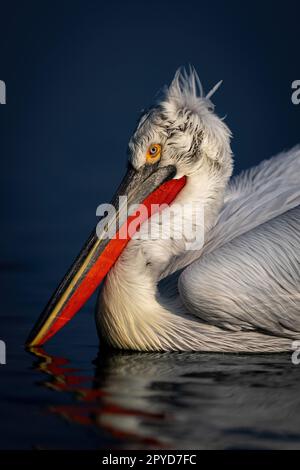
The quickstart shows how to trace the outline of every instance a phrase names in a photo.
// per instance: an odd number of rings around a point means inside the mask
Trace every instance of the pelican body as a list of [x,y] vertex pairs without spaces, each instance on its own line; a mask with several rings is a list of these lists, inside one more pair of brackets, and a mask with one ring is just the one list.
[[[128,233],[121,239],[115,229],[111,238],[104,237],[117,220],[121,228],[124,221],[133,220],[136,214],[125,214],[122,207],[106,220],[101,230],[94,230],[77,258],[51,298],[29,337],[28,344],[36,346],[44,343],[69,321],[102,282],[96,309],[96,322],[100,337],[114,348],[143,351],[271,352],[291,350],[294,340],[300,339],[300,240],[300,148],[296,147],[232,178],[233,158],[230,146],[231,133],[224,121],[216,115],[210,99],[216,87],[205,97],[196,71],[192,70],[177,72],[161,101],[143,114],[129,143],[128,171],[112,202],[115,207],[118,195],[126,196],[131,204],[149,206],[160,205],[156,212],[144,217],[137,227],[138,237]],[[187,250],[182,221],[177,217],[170,217],[167,228],[178,236],[164,236],[161,218],[175,206],[180,207],[190,206],[190,210],[184,215],[185,221],[195,221],[195,208],[202,207],[203,217],[199,227],[203,234],[203,244],[197,249]],[[149,220],[156,233],[162,233],[159,237],[144,237]]]

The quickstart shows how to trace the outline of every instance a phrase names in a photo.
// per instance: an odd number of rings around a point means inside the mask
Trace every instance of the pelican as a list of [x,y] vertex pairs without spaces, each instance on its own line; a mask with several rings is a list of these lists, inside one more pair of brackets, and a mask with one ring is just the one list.
[[[224,121],[215,113],[211,98],[219,84],[205,97],[197,72],[192,68],[188,70],[180,69],[158,103],[143,113],[129,142],[129,156],[127,173],[111,203],[118,208],[99,231],[94,229],[79,255],[54,293],[29,336],[27,344],[31,346],[41,346],[69,321],[102,282],[96,309],[96,324],[101,339],[114,348],[141,351],[194,351],[217,352],[277,352],[291,350],[294,340],[300,339],[300,262],[300,184],[300,146],[282,153],[232,178],[233,158],[230,145],[231,133]],[[199,249],[187,250],[185,236],[149,238],[127,236],[123,238],[104,236],[118,220],[123,225],[125,209],[116,204],[119,195],[127,196],[128,204],[160,205],[157,211],[149,216],[152,224],[158,228],[163,214],[174,206],[202,207],[204,212],[202,221],[203,242]],[[177,218],[170,218],[175,233],[182,230]],[[148,221],[146,216],[136,228],[142,233]],[[195,220],[191,209],[185,217]]]

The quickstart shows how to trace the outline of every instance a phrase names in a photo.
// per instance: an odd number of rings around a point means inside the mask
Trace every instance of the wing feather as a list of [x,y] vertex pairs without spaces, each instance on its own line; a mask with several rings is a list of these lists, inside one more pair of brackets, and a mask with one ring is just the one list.
[[178,285],[181,298],[189,311],[203,320],[222,328],[234,330],[245,329],[256,329],[272,335],[299,339],[300,333],[300,206],[293,209],[238,237],[214,251],[204,255],[184,270],[179,279]]
[[231,180],[226,193],[223,207],[215,225],[211,231],[203,248],[197,251],[187,251],[173,259],[161,276],[162,279],[183,269],[204,254],[210,253],[236,238],[273,219],[296,207],[300,204],[300,145],[262,162],[258,165],[243,172]]

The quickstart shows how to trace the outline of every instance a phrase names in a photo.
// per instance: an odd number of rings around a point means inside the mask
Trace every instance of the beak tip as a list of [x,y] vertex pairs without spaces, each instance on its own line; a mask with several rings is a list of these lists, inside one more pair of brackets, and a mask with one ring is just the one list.
[[41,342],[38,342],[37,339],[37,333],[34,328],[29,334],[25,342],[25,347],[28,348],[36,347],[41,345]]

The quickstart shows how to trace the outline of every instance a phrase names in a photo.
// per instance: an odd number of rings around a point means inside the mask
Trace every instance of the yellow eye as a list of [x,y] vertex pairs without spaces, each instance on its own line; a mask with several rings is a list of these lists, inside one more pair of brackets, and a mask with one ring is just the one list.
[[147,152],[146,157],[146,161],[149,163],[154,163],[158,161],[161,155],[161,145],[159,144],[151,144],[148,149]]

